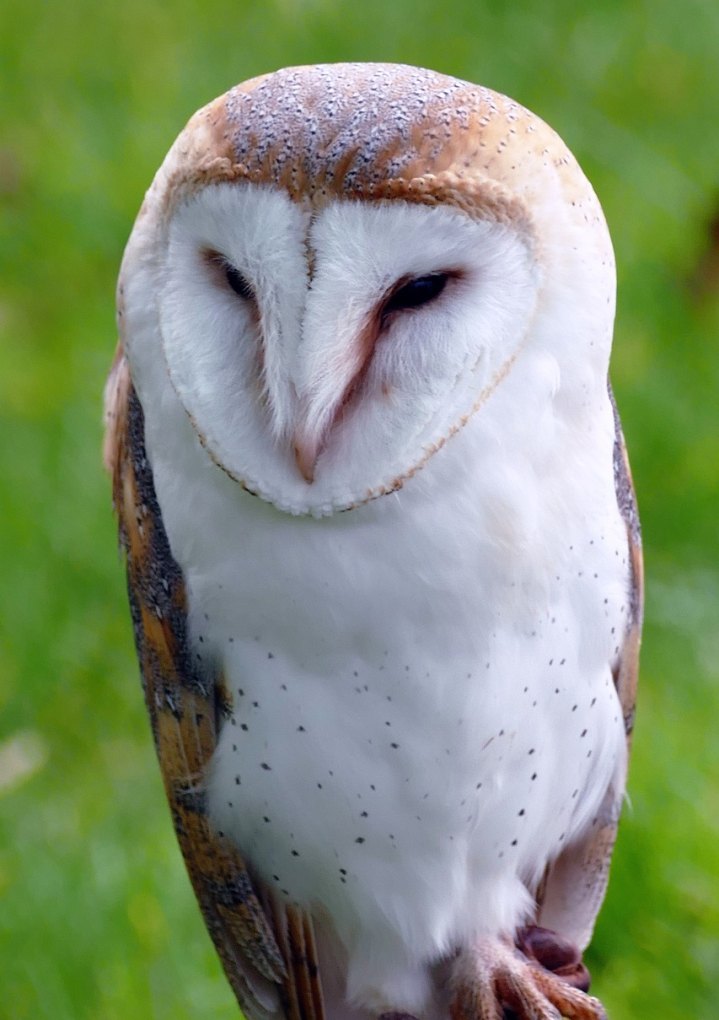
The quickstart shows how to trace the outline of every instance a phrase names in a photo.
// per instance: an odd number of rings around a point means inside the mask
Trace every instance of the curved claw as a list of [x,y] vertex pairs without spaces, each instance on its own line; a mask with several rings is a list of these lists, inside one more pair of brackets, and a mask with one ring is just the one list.
[[587,993],[590,986],[590,974],[582,959],[580,948],[567,939],[553,931],[539,926],[528,926],[518,930],[515,939],[516,946],[529,960],[533,960],[546,970],[552,973],[573,987]]

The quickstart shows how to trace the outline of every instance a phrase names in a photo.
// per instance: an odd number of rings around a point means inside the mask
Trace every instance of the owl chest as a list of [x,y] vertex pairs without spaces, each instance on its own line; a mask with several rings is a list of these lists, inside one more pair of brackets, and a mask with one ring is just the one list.
[[[412,859],[418,873],[473,855],[476,870],[495,866],[535,844],[538,830],[548,845],[572,825],[576,801],[611,729],[616,708],[605,659],[580,665],[585,624],[568,591],[554,589],[538,602],[536,590],[517,598],[518,579],[491,559],[450,562],[425,542],[425,556],[413,558],[415,543],[405,535],[386,548],[365,535],[351,541],[341,534],[318,550],[308,543],[253,545],[253,562],[228,564],[193,587],[193,613],[223,668],[234,706],[212,767],[211,804],[216,820],[233,836],[267,881],[299,900],[331,895],[327,887],[374,887],[377,871]],[[524,819],[522,847],[515,831],[518,816]],[[579,725],[579,714],[592,712],[592,726]],[[266,569],[258,574],[257,556],[265,557]],[[525,575],[527,587],[539,582]]]

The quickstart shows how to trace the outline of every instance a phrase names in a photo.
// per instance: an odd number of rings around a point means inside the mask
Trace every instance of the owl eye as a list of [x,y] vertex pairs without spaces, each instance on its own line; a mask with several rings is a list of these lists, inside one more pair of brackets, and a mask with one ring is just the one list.
[[240,272],[227,260],[223,260],[223,267],[226,281],[230,288],[239,296],[246,301],[250,301],[254,299],[254,292],[250,284]]
[[439,272],[412,279],[402,285],[389,296],[382,309],[383,318],[394,312],[416,308],[428,304],[439,296],[447,284],[450,274]]
[[205,249],[201,253],[218,283],[229,286],[243,301],[255,302],[255,294],[251,285],[235,266],[223,255],[216,251],[209,249]]

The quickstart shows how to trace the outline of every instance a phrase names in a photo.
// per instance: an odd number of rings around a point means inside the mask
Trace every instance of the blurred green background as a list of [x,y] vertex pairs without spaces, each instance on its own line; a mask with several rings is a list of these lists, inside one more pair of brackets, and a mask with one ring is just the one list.
[[600,194],[617,248],[619,301],[613,376],[632,458],[644,524],[648,593],[641,694],[631,784],[608,897],[589,957],[597,989],[615,1020],[719,1017],[719,884],[718,623],[719,323],[719,6],[714,2],[499,3],[492,0],[367,0],[346,4],[317,0],[94,3],[3,0],[0,9],[0,487],[2,566],[0,588],[0,1017],[63,1020],[233,1018],[237,1013],[201,922],[172,835],[141,698],[107,482],[100,469],[100,393],[114,347],[113,288],[122,249],[143,194],[172,139],[195,109],[239,80],[285,64],[353,59],[402,61],[430,66],[507,92],[550,122],[575,151]]

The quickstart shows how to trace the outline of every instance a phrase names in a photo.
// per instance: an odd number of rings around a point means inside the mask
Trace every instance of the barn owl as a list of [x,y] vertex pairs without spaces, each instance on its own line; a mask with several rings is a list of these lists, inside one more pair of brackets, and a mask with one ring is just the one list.
[[605,1016],[580,961],[603,897],[623,794],[634,701],[642,598],[639,530],[622,434],[607,381],[616,287],[612,248],[598,200],[565,144],[540,119],[497,92],[405,65],[349,64],[286,69],[242,83],[198,112],[173,144],[146,197],[126,249],[118,288],[120,344],[107,389],[107,459],[127,562],[131,610],[149,715],[177,835],[205,919],[239,1003],[251,1020],[369,1020],[380,1017],[474,1020]]

